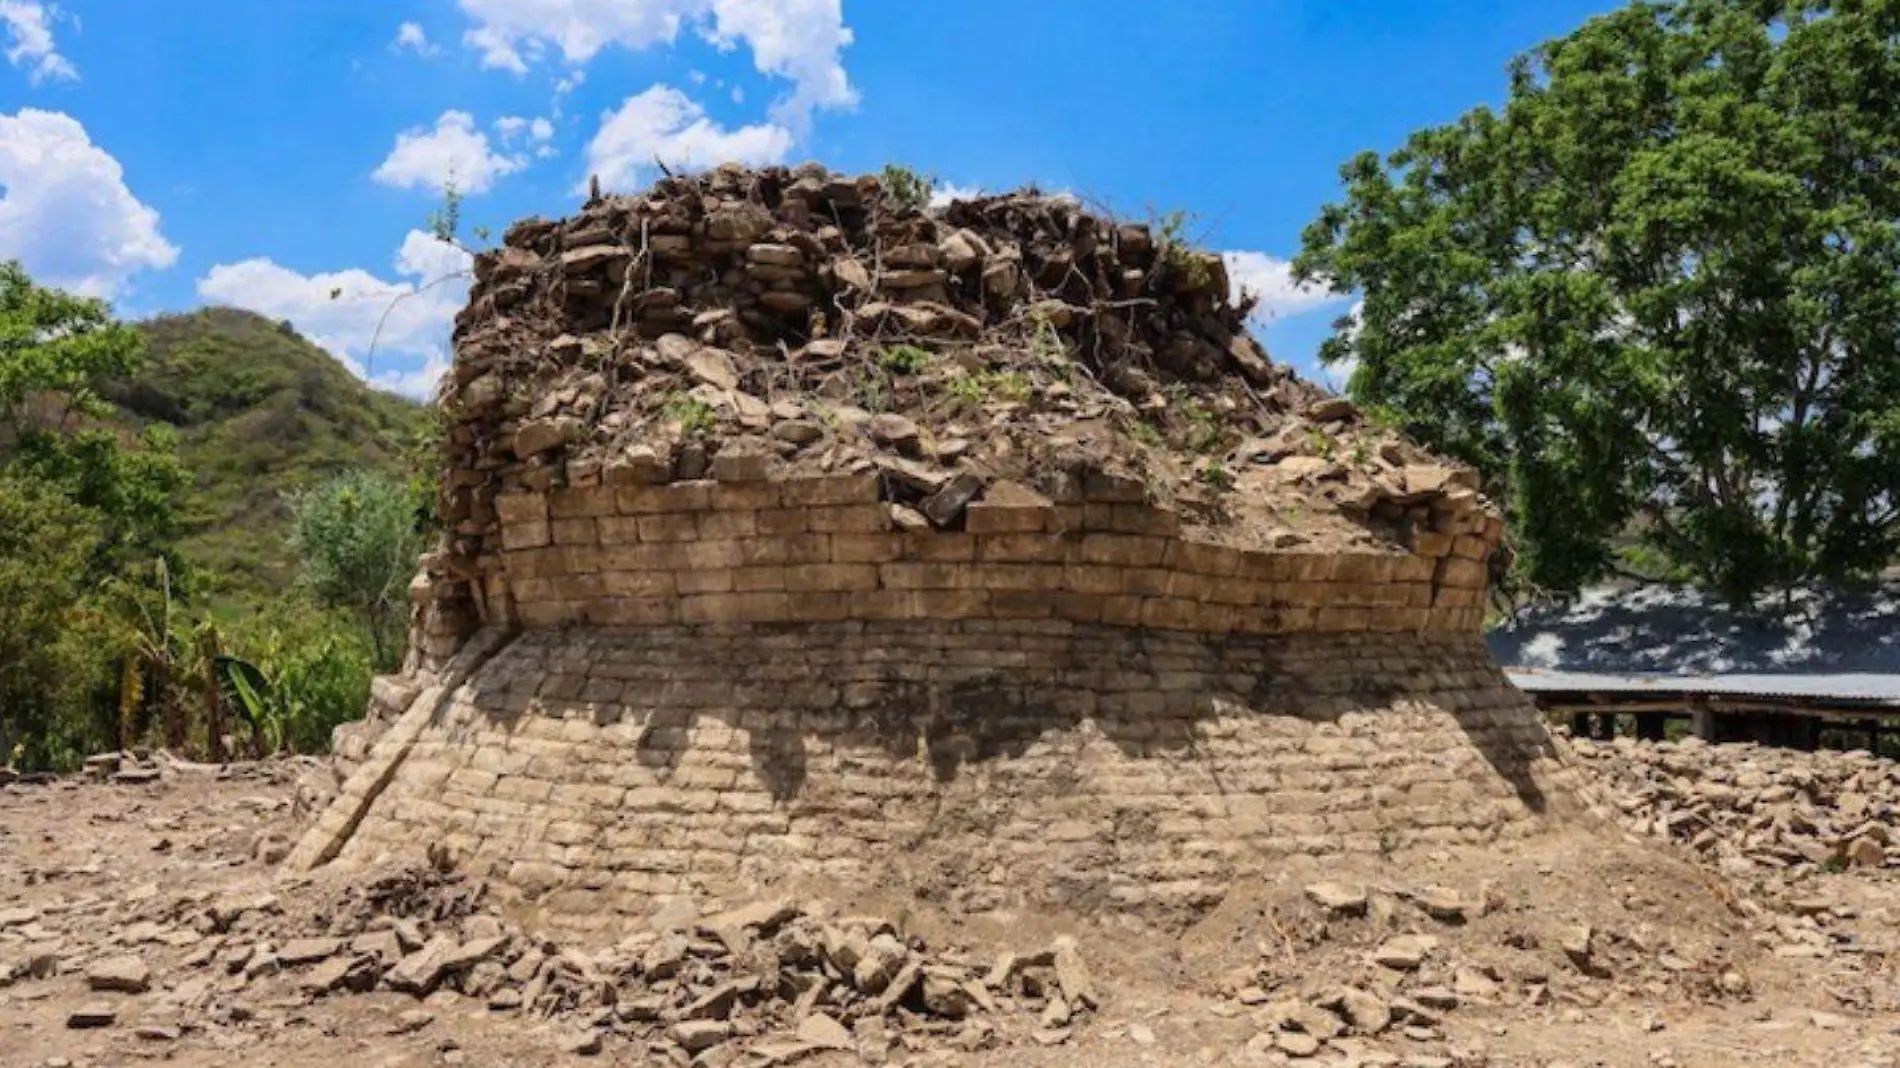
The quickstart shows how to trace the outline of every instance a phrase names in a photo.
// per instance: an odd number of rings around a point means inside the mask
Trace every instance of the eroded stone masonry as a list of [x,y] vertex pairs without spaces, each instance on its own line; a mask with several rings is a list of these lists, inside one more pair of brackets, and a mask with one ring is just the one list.
[[[414,646],[406,674],[378,681],[371,719],[339,739],[355,770],[290,858],[299,867],[437,850],[570,921],[606,923],[673,895],[738,898],[812,881],[918,895],[953,906],[1194,911],[1290,854],[1365,853],[1530,834],[1575,812],[1568,779],[1532,706],[1494,668],[1479,638],[1486,575],[1504,528],[1471,479],[1267,365],[1241,336],[1222,281],[1168,270],[1142,227],[1083,241],[1089,217],[1032,195],[953,207],[947,219],[881,200],[874,181],[724,170],[702,179],[671,179],[644,199],[598,201],[573,223],[518,226],[503,253],[483,259],[447,398],[453,424],[443,512],[454,525],[417,580]],[[882,276],[841,266],[886,263],[897,239],[906,258],[934,262],[929,293],[882,293]],[[960,310],[971,333],[891,332],[891,308]],[[1043,308],[1027,349],[990,344],[1023,308]],[[824,370],[862,349],[873,372]],[[876,342],[834,343],[876,316]],[[858,408],[867,394],[916,418]]]

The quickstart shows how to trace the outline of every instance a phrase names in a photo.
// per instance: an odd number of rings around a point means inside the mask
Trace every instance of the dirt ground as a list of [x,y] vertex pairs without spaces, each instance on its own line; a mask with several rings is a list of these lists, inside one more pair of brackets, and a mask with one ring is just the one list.
[[[154,1062],[191,1068],[620,1065],[1008,1065],[1017,1068],[1135,1065],[1681,1066],[1782,1065],[1896,1068],[1900,1058],[1900,868],[1817,874],[1802,883],[1796,909],[1784,887],[1733,884],[1683,851],[1600,826],[1482,850],[1400,855],[1370,862],[1316,859],[1292,863],[1271,883],[1236,888],[1222,906],[1178,931],[1141,927],[1126,919],[1002,915],[951,919],[913,905],[904,920],[911,934],[976,954],[1071,934],[1097,985],[1096,1009],[1059,1028],[1009,1002],[983,1030],[922,1026],[897,1009],[890,1039],[843,1052],[738,1040],[698,1053],[610,1033],[590,1046],[583,1012],[540,1019],[443,986],[424,998],[391,991],[309,993],[309,973],[243,943],[270,943],[282,957],[300,930],[336,932],[364,872],[326,870],[313,880],[286,879],[272,863],[308,816],[298,781],[318,771],[303,761],[215,769],[170,765],[156,781],[134,784],[80,780],[0,786],[0,1067],[93,1068]],[[1354,990],[1393,1010],[1393,1023],[1357,1037],[1326,1016],[1322,1043],[1309,1006]]]

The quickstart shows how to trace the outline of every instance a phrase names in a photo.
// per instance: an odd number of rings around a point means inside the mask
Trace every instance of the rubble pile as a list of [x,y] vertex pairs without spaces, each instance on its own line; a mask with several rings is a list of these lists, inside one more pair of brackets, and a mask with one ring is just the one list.
[[[192,946],[166,984],[185,1009],[215,1017],[242,991],[269,997],[287,990],[305,1001],[381,990],[412,995],[422,1006],[396,1017],[397,1030],[419,1030],[450,1005],[553,1021],[566,1030],[569,1052],[592,1055],[610,1043],[628,1043],[662,1059],[703,1066],[735,1063],[744,1052],[750,1065],[786,1063],[825,1050],[851,1050],[879,1060],[892,1048],[940,1045],[977,1050],[1000,1042],[999,1024],[1012,1016],[1035,1024],[1038,1040],[1059,1043],[1097,1003],[1097,990],[1073,943],[1064,939],[1042,952],[987,958],[933,949],[881,916],[826,916],[819,908],[772,900],[701,918],[690,909],[665,917],[610,947],[579,952],[524,933],[488,906],[485,883],[429,869],[405,869],[355,882],[315,909],[287,907],[275,893],[222,898],[175,910],[170,920],[197,938],[175,935],[166,942]],[[93,992],[142,994],[154,985],[152,970],[139,956],[120,953],[92,960],[85,974]]]
[[1234,543],[1288,547],[1317,539],[1403,541],[1443,511],[1482,512],[1471,472],[1449,468],[1271,361],[1245,329],[1252,300],[1231,301],[1224,261],[1146,223],[1118,222],[1033,190],[956,202],[941,210],[902,200],[875,177],[846,177],[809,165],[666,178],[639,195],[596,197],[568,221],[526,220],[508,229],[502,247],[477,257],[470,304],[457,321],[455,362],[441,397],[449,419],[442,513],[453,535],[439,564],[447,574],[469,575],[494,529],[494,496],[516,489],[877,471],[900,524],[956,529],[964,506],[1006,480],[1065,501],[1109,479]]
[[1598,788],[1627,830],[1681,843],[1734,879],[1781,873],[1797,877],[1819,871],[1886,868],[1900,854],[1893,837],[1900,815],[1900,766],[1865,751],[1803,751],[1744,744],[1709,745],[1696,738],[1657,743],[1620,738],[1610,742],[1574,741],[1570,743],[1598,783]]
[[1547,927],[1522,904],[1511,905],[1490,885],[1460,892],[1443,886],[1400,887],[1326,881],[1305,887],[1302,908],[1273,919],[1280,945],[1266,946],[1262,959],[1221,976],[1224,1015],[1248,1016],[1259,1030],[1247,1048],[1296,1060],[1328,1054],[1361,1058],[1359,1063],[1382,1063],[1381,1043],[1415,1052],[1405,1063],[1472,1063],[1471,1053],[1445,1047],[1447,1016],[1461,1009],[1573,1010],[1625,1001],[1647,1004],[1744,998],[1751,994],[1749,979],[1718,952],[1693,950],[1639,929],[1625,932],[1572,921]]

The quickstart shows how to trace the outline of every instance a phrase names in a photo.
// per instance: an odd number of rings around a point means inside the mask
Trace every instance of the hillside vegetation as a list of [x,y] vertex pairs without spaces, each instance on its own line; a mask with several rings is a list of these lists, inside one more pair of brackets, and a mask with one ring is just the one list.
[[246,311],[216,308],[152,319],[136,326],[147,340],[147,362],[131,379],[107,386],[107,395],[128,425],[138,430],[160,422],[177,430],[177,456],[192,480],[181,501],[182,549],[213,591],[234,596],[279,591],[295,577],[295,562],[285,538],[291,516],[285,495],[331,474],[357,467],[403,475],[405,453],[425,443],[431,420],[426,407],[368,388],[330,355],[285,325]]

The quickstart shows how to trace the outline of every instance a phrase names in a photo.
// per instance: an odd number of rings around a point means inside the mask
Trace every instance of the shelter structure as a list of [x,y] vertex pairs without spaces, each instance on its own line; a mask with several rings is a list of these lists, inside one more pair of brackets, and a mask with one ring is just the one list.
[[1827,742],[1879,751],[1900,728],[1900,588],[1891,583],[1856,591],[1796,590],[1752,613],[1740,613],[1704,592],[1659,586],[1629,586],[1592,590],[1573,603],[1530,611],[1490,633],[1489,646],[1512,680],[1551,714],[1568,718],[1577,735],[1610,737],[1620,716],[1643,738],[1663,738],[1671,720],[1685,722],[1693,733],[1709,741],[1748,741],[1810,749]]

